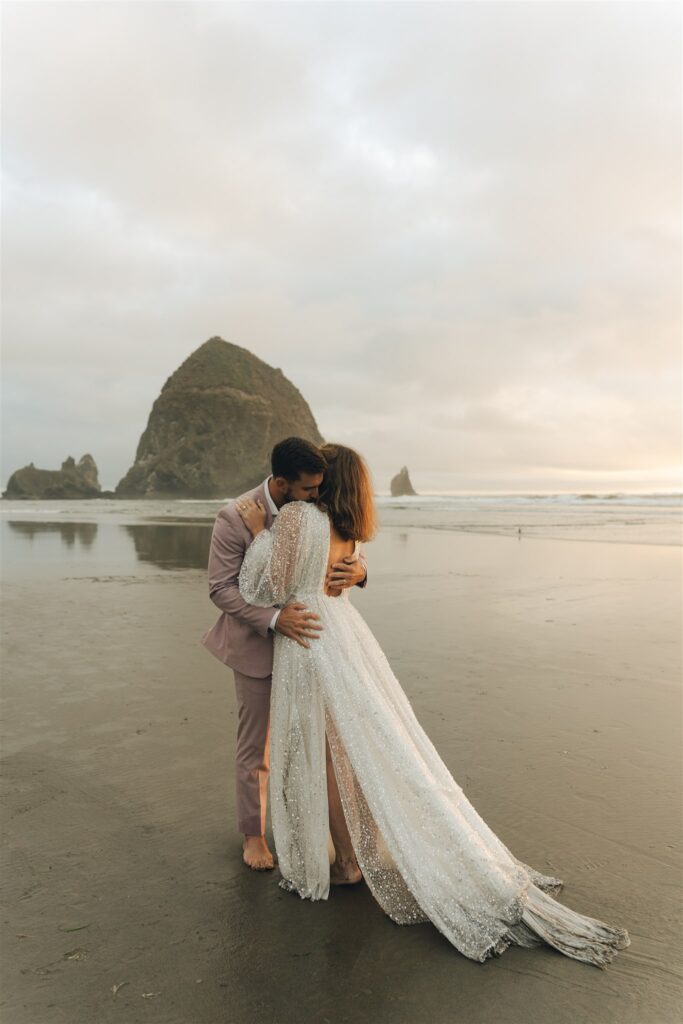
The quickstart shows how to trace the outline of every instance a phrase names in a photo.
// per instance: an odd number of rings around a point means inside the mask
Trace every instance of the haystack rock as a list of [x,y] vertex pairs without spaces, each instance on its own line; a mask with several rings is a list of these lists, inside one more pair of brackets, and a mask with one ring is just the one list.
[[134,464],[115,489],[117,498],[148,497],[224,498],[237,495],[261,482],[270,472],[270,453],[276,442],[292,435],[303,437],[317,444],[323,442],[314,418],[301,393],[284,375],[243,348],[213,336],[191,354],[167,380],[152,407],[148,422],[139,442]]
[[62,463],[60,470],[46,470],[36,468],[33,462],[13,473],[2,496],[9,499],[78,499],[98,497],[102,496],[96,463],[90,454],[84,454],[78,463],[70,456]]
[[397,475],[392,478],[390,488],[392,496],[413,496],[417,494],[411,483],[407,467],[403,467]]

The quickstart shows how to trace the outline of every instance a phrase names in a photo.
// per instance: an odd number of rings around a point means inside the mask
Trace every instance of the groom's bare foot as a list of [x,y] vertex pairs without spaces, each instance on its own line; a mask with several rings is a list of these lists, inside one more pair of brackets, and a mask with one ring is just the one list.
[[330,868],[330,884],[335,885],[351,885],[356,884],[362,880],[363,876],[355,857],[334,860]]
[[243,862],[253,870],[261,871],[270,870],[274,868],[273,856],[268,847],[264,836],[245,836],[243,842]]

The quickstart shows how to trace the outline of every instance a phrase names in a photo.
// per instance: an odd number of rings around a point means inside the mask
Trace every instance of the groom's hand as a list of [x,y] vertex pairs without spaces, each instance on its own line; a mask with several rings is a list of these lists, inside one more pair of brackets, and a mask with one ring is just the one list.
[[294,640],[302,646],[309,648],[308,639],[319,639],[319,633],[324,627],[315,622],[320,619],[318,615],[306,609],[306,605],[301,603],[294,603],[283,608],[280,612],[275,627],[275,631]]
[[328,571],[326,578],[326,584],[329,590],[335,592],[334,596],[338,596],[343,589],[353,587],[364,580],[366,576],[366,570],[359,558],[347,556],[340,562],[334,563]]

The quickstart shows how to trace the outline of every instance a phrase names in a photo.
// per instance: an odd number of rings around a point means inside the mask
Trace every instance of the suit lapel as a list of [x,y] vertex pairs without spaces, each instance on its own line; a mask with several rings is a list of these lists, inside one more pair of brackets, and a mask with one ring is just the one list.
[[266,484],[264,483],[258,488],[258,495],[266,511],[266,529],[271,530],[274,518],[271,511],[268,499],[265,493]]

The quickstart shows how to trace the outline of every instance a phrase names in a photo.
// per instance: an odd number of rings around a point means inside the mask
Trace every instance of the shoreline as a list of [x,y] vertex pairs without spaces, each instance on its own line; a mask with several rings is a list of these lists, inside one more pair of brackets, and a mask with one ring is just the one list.
[[[430,499],[378,499],[379,532],[396,529],[514,537],[521,540],[538,538],[675,547],[683,547],[683,517],[678,499],[672,504],[634,502],[630,497],[621,503],[573,501],[482,498],[454,499],[441,497]],[[5,531],[15,524],[40,523],[118,523],[123,526],[139,524],[179,524],[212,525],[223,500],[210,502],[195,500],[163,501],[94,501],[11,502],[0,508],[0,525]]]

